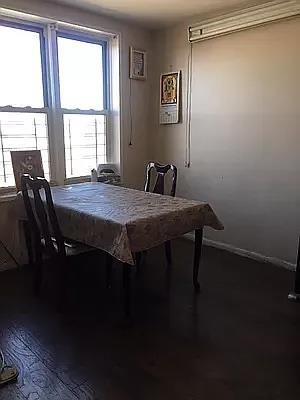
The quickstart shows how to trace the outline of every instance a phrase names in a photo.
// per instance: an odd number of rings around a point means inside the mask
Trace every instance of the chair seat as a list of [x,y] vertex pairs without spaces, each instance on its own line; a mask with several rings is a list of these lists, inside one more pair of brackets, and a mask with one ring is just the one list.
[[[64,242],[66,254],[67,257],[74,256],[76,256],[83,253],[90,252],[95,250],[95,248],[89,246],[79,242],[74,241],[69,239],[65,239]],[[58,251],[58,247],[55,238],[51,237],[55,250]],[[44,237],[43,239],[42,237],[41,242],[42,246],[46,248],[45,241]]]

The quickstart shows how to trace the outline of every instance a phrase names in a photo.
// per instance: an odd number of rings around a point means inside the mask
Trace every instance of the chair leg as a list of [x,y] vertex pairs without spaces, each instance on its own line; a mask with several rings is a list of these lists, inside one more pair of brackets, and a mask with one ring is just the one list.
[[106,253],[106,288],[109,289],[112,287],[112,273],[113,257],[108,253]]
[[34,272],[34,278],[33,287],[34,295],[38,296],[40,295],[43,277],[43,261],[41,249],[38,247],[36,250],[35,258],[34,262],[32,256],[31,265],[33,266]]
[[28,264],[31,265],[33,265],[34,261],[32,247],[32,237],[28,221],[22,221],[24,235],[27,249],[28,260]]
[[166,243],[165,241],[165,250],[167,262],[168,266],[171,266],[172,264],[172,256],[171,245],[171,241],[167,241]]
[[59,283],[60,291],[59,289],[58,308],[59,311],[63,311],[65,307],[67,295],[66,296],[68,277],[68,271],[69,273],[68,263],[66,258],[64,258],[57,261],[57,265],[58,269],[60,282]]

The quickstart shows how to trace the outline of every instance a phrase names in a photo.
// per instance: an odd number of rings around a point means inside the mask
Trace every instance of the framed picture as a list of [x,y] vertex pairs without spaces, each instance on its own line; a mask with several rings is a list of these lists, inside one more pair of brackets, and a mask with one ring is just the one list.
[[147,76],[147,55],[145,51],[138,50],[133,48],[134,47],[130,47],[130,78],[133,79],[146,80]]
[[161,101],[161,106],[168,105],[178,105],[179,101],[180,78],[180,70],[179,72],[175,72],[167,73],[161,75],[161,96],[160,103]]
[[175,124],[180,122],[180,110],[181,78],[181,70],[176,72],[172,72],[166,73],[161,74],[160,81],[160,124]]
[[21,176],[24,174],[28,174],[34,177],[44,177],[44,173],[41,154],[41,150],[28,150],[24,151],[11,151],[11,156],[13,169],[17,191],[21,191]]

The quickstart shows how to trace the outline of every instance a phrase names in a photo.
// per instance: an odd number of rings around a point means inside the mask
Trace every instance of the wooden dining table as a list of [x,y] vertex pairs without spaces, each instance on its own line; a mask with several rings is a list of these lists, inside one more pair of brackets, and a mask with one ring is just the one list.
[[51,191],[54,205],[62,233],[65,237],[104,251],[123,263],[125,282],[126,295],[127,302],[130,302],[130,269],[136,262],[135,254],[140,253],[195,230],[195,244],[193,270],[193,283],[196,291],[200,290],[198,275],[202,247],[203,233],[203,228],[207,226],[217,230],[222,230],[223,226],[211,207],[208,203],[146,192],[123,187],[95,182],[53,187]]

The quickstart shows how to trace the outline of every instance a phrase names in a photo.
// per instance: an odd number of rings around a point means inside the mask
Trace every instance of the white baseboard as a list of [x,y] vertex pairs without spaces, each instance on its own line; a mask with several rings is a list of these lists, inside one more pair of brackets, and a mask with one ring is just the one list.
[[[291,271],[295,271],[296,265],[283,260],[279,259],[275,257],[271,257],[265,256],[261,254],[236,247],[225,243],[219,242],[204,238],[203,242],[205,245],[219,249],[225,250],[243,257],[246,257],[260,262],[269,263],[279,267],[284,268]],[[194,240],[194,233],[189,233],[183,236],[190,240]]]

